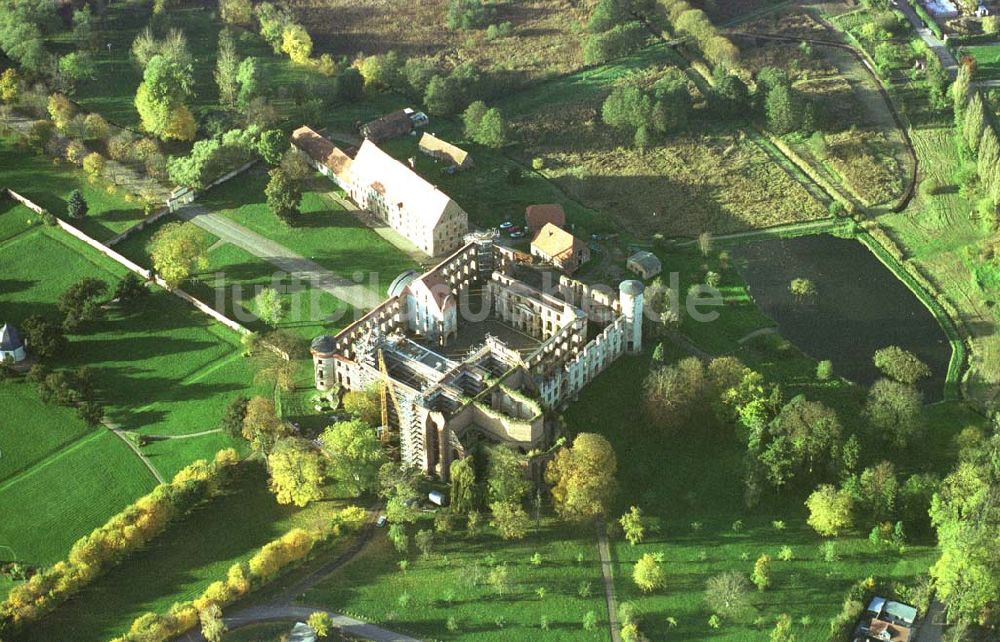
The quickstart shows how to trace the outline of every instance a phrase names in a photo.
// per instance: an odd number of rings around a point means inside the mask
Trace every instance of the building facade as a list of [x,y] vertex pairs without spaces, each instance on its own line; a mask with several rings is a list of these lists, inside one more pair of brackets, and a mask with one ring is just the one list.
[[474,239],[420,277],[403,282],[384,303],[335,336],[317,337],[312,347],[318,389],[362,390],[374,385],[384,390],[389,433],[398,435],[403,461],[446,480],[451,461],[463,457],[469,444],[479,440],[504,443],[527,450],[546,445],[546,412],[560,408],[619,357],[642,350],[643,286],[639,281],[624,281],[617,292],[589,286],[563,275],[552,292],[545,292],[520,278],[528,268],[522,256],[487,239]]

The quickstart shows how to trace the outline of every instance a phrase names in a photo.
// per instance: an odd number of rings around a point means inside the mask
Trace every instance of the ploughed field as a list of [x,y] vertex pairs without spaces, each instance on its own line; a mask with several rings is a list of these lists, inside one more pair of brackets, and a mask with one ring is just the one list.
[[[877,349],[893,344],[911,351],[931,367],[932,375],[919,384],[928,402],[941,399],[951,351],[946,337],[933,317],[907,287],[859,242],[824,235],[763,241],[734,248],[732,252],[755,300],[763,312],[777,322],[781,334],[815,359],[831,359],[836,373],[860,384],[869,385],[880,376],[872,362],[872,356]],[[788,288],[793,278],[808,278],[816,285],[817,295],[804,299],[795,298]]]

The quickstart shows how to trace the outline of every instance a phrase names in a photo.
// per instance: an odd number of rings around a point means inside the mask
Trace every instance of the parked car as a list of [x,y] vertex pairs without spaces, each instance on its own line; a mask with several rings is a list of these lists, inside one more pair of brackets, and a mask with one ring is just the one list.
[[376,525],[379,529],[380,528],[384,527],[387,523],[387,516],[383,514],[379,515],[376,521]]
[[510,221],[506,221],[502,223],[499,225],[500,230],[505,231],[509,230],[514,227],[514,224]]
[[527,234],[526,232],[522,230],[517,230],[519,231],[513,232],[510,235],[511,238],[516,239],[522,238],[526,236]]

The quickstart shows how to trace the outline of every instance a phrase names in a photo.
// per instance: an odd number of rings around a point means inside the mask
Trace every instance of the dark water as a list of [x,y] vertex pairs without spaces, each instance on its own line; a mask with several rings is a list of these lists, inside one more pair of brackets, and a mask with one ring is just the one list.
[[[778,324],[781,334],[816,360],[830,359],[837,374],[867,387],[880,376],[872,362],[873,353],[879,348],[896,345],[914,353],[931,368],[932,375],[918,384],[928,402],[942,399],[951,349],[946,337],[934,318],[909,289],[858,241],[823,235],[792,239],[768,240],[737,247],[730,251],[760,309]],[[799,301],[789,293],[790,280],[801,277],[813,280],[818,294],[810,301]]]

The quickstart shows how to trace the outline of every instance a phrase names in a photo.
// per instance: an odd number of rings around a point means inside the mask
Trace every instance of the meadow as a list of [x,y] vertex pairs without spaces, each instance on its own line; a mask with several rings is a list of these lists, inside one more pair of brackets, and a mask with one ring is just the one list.
[[[495,534],[471,537],[460,531],[438,537],[429,557],[421,557],[415,550],[406,556],[408,564],[402,571],[397,563],[402,559],[382,532],[354,559],[303,596],[303,604],[318,604],[424,639],[485,641],[556,640],[608,640],[607,615],[595,536],[591,528],[572,528],[547,518],[522,541],[500,543]],[[501,595],[486,581],[491,568],[506,564],[509,574],[509,586]],[[586,631],[581,624],[587,611],[594,611],[599,623],[595,631]],[[537,566],[530,561],[537,552],[542,561]],[[454,618],[455,630],[448,630],[448,618]],[[542,616],[547,618],[547,630],[542,629]],[[431,523],[425,521],[419,528],[431,528]]]
[[[5,558],[12,548],[13,558],[31,565],[48,565],[65,557],[71,544],[79,538],[105,522],[107,518],[153,488],[156,480],[127,446],[115,435],[102,428],[95,429],[22,472],[0,482],[0,514],[5,516],[0,522],[0,546]],[[14,438],[29,439],[41,431],[62,429],[63,425],[46,423],[53,416],[43,412],[36,416],[32,423],[12,424],[19,432]],[[29,384],[16,384],[23,388]]]
[[325,525],[343,503],[335,500],[315,502],[305,509],[278,505],[267,487],[265,470],[259,462],[246,462],[240,466],[237,479],[233,482],[230,492],[195,510],[188,516],[173,524],[147,548],[101,577],[38,624],[25,630],[17,640],[52,639],[86,642],[106,640],[126,632],[134,619],[147,611],[165,612],[173,603],[197,597],[212,581],[225,578],[228,568],[233,564],[247,559],[263,545],[294,527],[313,528]]
[[[826,562],[821,547],[825,541],[805,524],[804,494],[789,490],[779,495],[766,493],[761,505],[751,510],[744,508],[741,474],[745,448],[730,428],[707,425],[687,426],[669,435],[648,424],[635,395],[620,394],[624,390],[640,390],[648,355],[616,363],[587,388],[565,415],[571,431],[600,432],[612,442],[619,460],[620,490],[614,516],[637,504],[651,520],[653,532],[637,547],[620,540],[614,544],[616,590],[619,601],[634,601],[640,613],[640,627],[650,639],[703,639],[740,641],[766,638],[776,616],[786,612],[794,617],[797,640],[826,642],[828,634],[827,621],[839,611],[846,589],[857,580],[872,575],[884,580],[911,583],[937,558],[932,541],[911,541],[904,553],[873,550],[864,532],[852,532],[835,540],[836,563]],[[801,392],[837,408],[848,427],[857,419],[858,390],[842,381],[816,382],[815,363],[779,339],[765,338],[738,352],[745,362],[786,386],[786,397]],[[713,609],[704,600],[705,581],[718,572],[735,570],[748,575],[761,552],[773,556],[773,588],[753,596],[752,614],[742,621],[723,619],[719,630],[708,626]],[[958,405],[931,406],[929,440],[897,460],[903,473],[928,470],[945,471],[953,463],[954,451],[949,442],[964,420],[976,424],[976,417]],[[631,581],[632,563],[645,553],[663,553],[667,575],[666,590],[643,595]],[[783,546],[792,547],[793,560],[780,562],[776,555]]]
[[[145,0],[128,0],[109,5],[101,38],[104,44],[95,56],[96,74],[93,80],[82,82],[72,97],[87,110],[99,113],[115,125],[135,130],[139,130],[139,117],[134,105],[135,92],[142,80],[142,71],[131,56],[130,50],[134,38],[150,24],[159,36],[171,28],[180,29],[186,36],[190,53],[195,61],[193,95],[190,105],[195,113],[209,113],[218,110],[218,89],[213,78],[214,65],[221,22],[207,4],[174,8],[150,19],[150,3]],[[276,98],[273,103],[284,118],[294,105],[290,96],[294,88],[326,79],[309,67],[295,65],[286,58],[277,55],[255,32],[240,30],[237,35],[237,49],[241,56],[254,56],[261,66],[261,76],[267,78]],[[63,54],[72,50],[73,44],[69,31],[53,36],[49,44],[53,50]]]
[[[0,173],[3,177],[3,186],[11,189],[65,220],[67,216],[67,199],[74,188],[81,191],[89,207],[88,213],[85,219],[69,221],[84,232],[100,241],[107,240],[141,220],[144,216],[143,206],[133,199],[103,184],[90,183],[80,170],[67,163],[55,161],[19,148],[15,140],[9,137],[0,137]],[[8,220],[8,214],[13,214],[9,223],[0,223],[0,240],[9,235],[8,226],[10,231],[16,231],[15,217],[37,221],[39,217],[21,206],[0,213],[0,220]],[[13,207],[3,204],[4,208]]]
[[[227,396],[249,391],[252,377],[248,363],[239,356],[236,336],[212,322],[169,293],[157,290],[131,307],[110,306],[106,318],[69,337],[69,347],[53,362],[58,368],[93,367],[98,401],[104,404],[107,418],[127,430],[150,436],[178,436],[217,428]],[[3,514],[17,517],[5,519],[0,544],[13,543],[20,559],[30,563],[49,563],[64,555],[71,543],[152,486],[154,478],[122,441],[103,428],[87,429],[70,409],[42,404],[30,383],[5,383],[2,395],[18,429],[3,438],[4,460],[0,461],[0,501]],[[125,270],[57,229],[39,226],[0,243],[0,260],[4,286],[0,292],[0,318],[17,325],[33,313],[57,318],[56,302],[60,293],[83,276],[101,278],[112,286]],[[218,432],[198,437],[156,441],[150,453],[154,466],[167,478],[195,458],[211,456],[221,447],[233,445],[232,440]]]
[[443,0],[416,3],[403,0],[388,0],[377,5],[359,0],[294,0],[289,3],[296,15],[317,42],[318,50],[336,55],[377,54],[393,50],[404,56],[426,56],[441,59],[450,57],[474,63],[477,67],[517,84],[575,71],[583,65],[583,28],[589,18],[592,2],[530,0],[526,1],[502,0],[493,3],[494,17],[489,20],[489,24],[512,23],[513,34],[493,39],[487,38],[486,27],[469,30],[453,30],[446,27],[447,2]]

